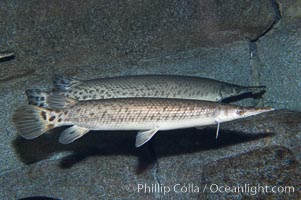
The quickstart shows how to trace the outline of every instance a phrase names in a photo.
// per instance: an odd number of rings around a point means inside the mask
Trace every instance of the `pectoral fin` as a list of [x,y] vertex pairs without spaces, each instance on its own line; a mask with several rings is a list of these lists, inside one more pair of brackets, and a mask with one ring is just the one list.
[[217,140],[218,137],[220,126],[221,121],[222,122],[219,118],[215,118],[215,120],[217,124],[216,138]]
[[220,127],[220,122],[218,122],[218,124],[216,134],[216,140],[218,137],[218,135]]
[[136,136],[136,141],[135,146],[138,147],[142,146],[144,144],[150,140],[156,133],[159,129],[160,128],[156,128],[154,129],[153,129],[145,131],[139,131],[137,135]]
[[68,144],[72,142],[81,137],[89,131],[89,129],[75,125],[67,129],[62,132],[59,138],[59,142],[63,144]]

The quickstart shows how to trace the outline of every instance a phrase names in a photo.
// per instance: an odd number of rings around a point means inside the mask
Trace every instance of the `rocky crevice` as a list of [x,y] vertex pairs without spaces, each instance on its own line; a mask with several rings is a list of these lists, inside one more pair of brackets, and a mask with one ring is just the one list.
[[[279,5],[277,1],[275,0],[271,0],[272,5],[274,9],[275,13],[273,21],[270,27],[268,28],[261,34],[259,36],[252,40],[250,40],[249,47],[250,64],[251,74],[252,85],[256,85],[259,86],[260,84],[260,73],[259,71],[261,64],[257,49],[257,43],[256,43],[259,39],[263,37],[270,32],[281,19],[281,13]],[[254,105],[257,106],[263,106],[263,103],[264,99],[262,98],[260,99],[255,99],[254,101]]]
[[[158,156],[157,156],[153,142],[151,142],[149,146],[148,150],[151,156],[154,163],[154,166],[152,170],[154,171],[152,173],[154,180],[157,182],[154,184],[161,185],[161,181],[159,175],[160,168],[158,160]],[[162,198],[161,194],[160,192],[156,193],[158,192],[154,193],[154,195],[156,199],[160,199],[161,200]]]
[[271,27],[269,27],[262,33],[257,37],[254,39],[253,39],[249,42],[252,42],[250,43],[258,41],[261,37],[263,37],[272,30],[275,26],[281,19],[281,13],[279,5],[277,1],[275,0],[271,0],[272,5],[274,9],[275,13],[273,21],[270,26]]

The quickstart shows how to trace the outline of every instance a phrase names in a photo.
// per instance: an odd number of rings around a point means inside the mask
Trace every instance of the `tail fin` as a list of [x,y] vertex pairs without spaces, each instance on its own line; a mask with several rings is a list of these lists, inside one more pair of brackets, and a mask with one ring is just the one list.
[[68,78],[62,75],[56,75],[54,78],[53,84],[54,90],[55,91],[66,91],[68,90],[76,85],[77,85],[82,81],[72,78]]
[[29,105],[33,105],[41,107],[45,107],[46,108],[48,107],[48,103],[47,103],[49,95],[45,92],[42,91],[38,89],[30,89],[25,91],[28,101]]
[[26,139],[32,139],[37,137],[41,135],[49,130],[54,128],[55,126],[53,122],[48,121],[48,120],[47,116],[51,116],[49,114],[50,111],[44,108],[42,108],[34,106],[30,106],[26,105],[28,106],[23,106],[17,109],[14,114],[12,118],[15,125],[19,134]]

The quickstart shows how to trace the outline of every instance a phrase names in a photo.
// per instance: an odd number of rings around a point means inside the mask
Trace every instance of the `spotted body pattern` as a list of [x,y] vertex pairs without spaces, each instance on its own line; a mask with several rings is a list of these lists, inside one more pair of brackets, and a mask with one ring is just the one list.
[[59,76],[54,82],[55,89],[62,95],[79,100],[92,100],[99,99],[118,98],[141,97],[164,98],[194,99],[198,100],[215,101],[221,101],[222,99],[248,92],[259,92],[264,90],[265,86],[251,87],[246,87],[210,79],[206,78],[187,76],[165,75],[141,75],[137,76],[125,76],[90,80],[84,81],[79,81],[72,79],[68,79]]
[[[161,130],[173,129],[177,124],[184,128],[183,126],[193,127],[192,123],[187,123],[187,121],[204,118],[213,118],[214,113],[217,112],[221,105],[217,103],[207,102],[201,102],[192,100],[162,99],[148,98],[150,99],[140,98],[132,98],[130,99],[115,99],[96,101],[86,101],[80,102],[66,110],[62,120],[64,125],[69,124],[76,124],[90,129],[91,130],[120,130],[121,128],[124,130],[147,130],[159,126]],[[201,125],[201,121],[198,120],[195,125]],[[187,125],[180,125],[183,121]]]
[[[265,86],[246,87],[222,82],[206,78],[185,76],[165,75],[140,75],[138,76],[127,76],[107,78],[82,81],[74,79],[57,76],[54,81],[54,88],[52,94],[57,94],[81,101],[103,99],[126,98],[167,98],[186,99],[210,101],[220,101],[227,98],[247,93],[255,94],[264,92]],[[48,100],[49,93],[37,89],[26,90],[27,99],[29,104],[47,108],[49,99]]]
[[225,104],[214,102],[195,100],[156,98],[131,98],[109,99],[81,101],[76,101],[60,95],[49,95],[49,107],[52,109],[34,106],[27,106],[17,109],[13,117],[14,122],[19,132],[24,138],[31,139],[39,136],[48,130],[61,126],[68,125],[74,125],[66,130],[60,136],[59,141],[64,144],[70,143],[86,134],[90,130],[139,130],[136,139],[136,148],[142,145],[152,138],[155,133],[160,130],[168,130],[193,127],[197,127],[215,124],[236,119],[242,118],[273,110],[270,108],[245,108],[233,105]]

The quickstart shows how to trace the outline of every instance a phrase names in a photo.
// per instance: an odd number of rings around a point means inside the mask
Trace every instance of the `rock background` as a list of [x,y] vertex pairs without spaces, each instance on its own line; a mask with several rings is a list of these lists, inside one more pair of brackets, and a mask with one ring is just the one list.
[[[201,187],[207,184],[232,185],[243,184],[292,185],[296,186],[295,194],[281,194],[280,199],[300,199],[300,158],[301,120],[299,112],[282,110],[268,114],[222,125],[219,139],[215,141],[215,126],[202,131],[192,129],[172,131],[159,134],[147,145],[138,149],[134,148],[135,132],[117,132],[91,133],[70,145],[59,145],[56,139],[61,129],[31,141],[26,141],[16,136],[16,131],[10,120],[13,112],[18,105],[25,103],[24,90],[37,87],[43,89],[50,87],[52,76],[57,73],[84,79],[133,74],[174,74],[203,76],[242,85],[266,85],[268,90],[262,99],[248,99],[239,103],[246,105],[261,105],[300,111],[301,71],[301,33],[301,0],[208,1],[182,0],[154,1],[138,0],[120,1],[82,1],[37,1],[4,0],[0,2],[0,49],[4,51],[11,50],[15,51],[15,59],[1,60],[0,67],[0,140],[1,159],[0,166],[0,199],[14,199],[30,196],[43,195],[66,199],[191,199],[237,199],[254,197],[248,194],[195,193],[150,193],[136,192],[137,184],[160,184],[168,186],[192,183]],[[276,198],[276,194],[256,194],[258,198]]]

